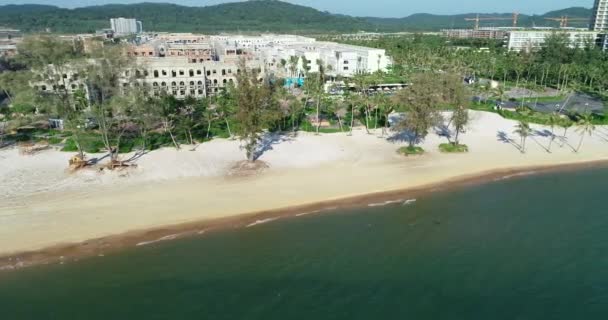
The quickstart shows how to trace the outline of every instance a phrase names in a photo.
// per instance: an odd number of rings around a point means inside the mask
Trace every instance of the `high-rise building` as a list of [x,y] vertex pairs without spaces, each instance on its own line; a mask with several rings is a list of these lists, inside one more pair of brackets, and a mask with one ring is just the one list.
[[592,19],[591,24],[591,28],[593,31],[604,32],[608,32],[608,0],[595,0]]
[[134,34],[138,33],[142,31],[142,23],[135,19],[121,18],[116,18],[110,19],[111,27],[115,34],[122,35],[130,34]]

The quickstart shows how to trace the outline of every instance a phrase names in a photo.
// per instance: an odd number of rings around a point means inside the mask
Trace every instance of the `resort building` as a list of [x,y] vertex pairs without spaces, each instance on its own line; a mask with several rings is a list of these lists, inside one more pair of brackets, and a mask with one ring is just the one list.
[[[285,78],[290,82],[304,83],[307,72],[319,72],[323,70],[329,77],[351,77],[359,73],[373,73],[379,71],[386,71],[391,62],[390,58],[386,56],[385,50],[317,41],[311,38],[292,35],[230,36],[210,36],[187,34],[156,34],[138,36],[136,42],[127,46],[125,54],[135,59],[134,67],[125,71],[119,82],[123,92],[135,87],[144,87],[150,96],[158,96],[165,93],[181,99],[191,96],[198,98],[216,94],[227,87],[236,84],[236,76],[240,73],[241,61],[245,61],[247,68],[259,70],[260,82],[266,77]],[[39,90],[66,90],[70,92],[81,89],[83,84],[76,74],[66,73],[60,77],[64,82],[59,87],[40,82],[35,84]],[[296,65],[291,65],[290,61],[297,61]]]
[[505,41],[505,45],[509,51],[523,51],[528,52],[540,49],[547,38],[557,34],[565,35],[569,41],[571,47],[583,48],[590,45],[595,45],[600,38],[600,34],[594,31],[580,30],[568,30],[561,31],[548,29],[550,30],[530,30],[512,31],[508,32],[507,38]]
[[22,39],[22,35],[20,31],[15,29],[0,29],[0,57],[9,57],[14,56],[17,52],[17,45]]
[[478,29],[448,29],[442,30],[442,35],[445,37],[455,39],[492,39],[501,40],[505,38],[509,30],[498,28],[480,28]]
[[110,19],[111,28],[116,35],[125,35],[141,33],[143,30],[142,22],[135,19],[128,18],[124,18],[114,18]]
[[593,14],[591,24],[591,30],[598,32],[608,32],[608,0],[595,0],[595,2],[593,10]]

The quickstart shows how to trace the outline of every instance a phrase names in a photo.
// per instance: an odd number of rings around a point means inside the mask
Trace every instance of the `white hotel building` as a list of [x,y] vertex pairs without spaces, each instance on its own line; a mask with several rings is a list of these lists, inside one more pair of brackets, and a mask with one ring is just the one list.
[[599,32],[583,30],[557,30],[553,29],[543,30],[534,29],[532,30],[519,30],[509,31],[506,40],[506,45],[509,51],[523,51],[528,52],[540,49],[547,38],[553,35],[558,34],[566,35],[572,48],[583,48],[588,45],[595,45],[600,36]]

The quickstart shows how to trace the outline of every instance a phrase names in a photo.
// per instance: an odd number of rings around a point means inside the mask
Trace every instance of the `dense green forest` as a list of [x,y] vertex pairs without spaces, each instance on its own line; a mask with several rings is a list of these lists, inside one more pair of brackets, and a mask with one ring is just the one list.
[[[299,33],[377,31],[389,32],[404,31],[438,30],[444,28],[457,28],[472,27],[472,22],[464,21],[464,17],[472,17],[476,14],[446,15],[416,14],[402,18],[353,17],[322,12],[312,8],[274,0],[258,0],[235,3],[229,3],[204,7],[189,7],[171,4],[144,3],[128,5],[113,5],[95,6],[72,9],[41,5],[12,5],[0,6],[0,26],[15,28],[28,32],[43,31],[48,28],[53,32],[70,33],[82,33],[93,32],[98,29],[109,28],[109,19],[113,17],[134,17],[142,21],[145,30],[160,31],[218,33],[224,31],[290,32]],[[587,18],[591,16],[591,10],[584,8],[570,8],[544,14],[539,16],[520,15],[520,26],[557,26],[557,22],[545,20],[544,17],[557,17],[565,15],[572,17]],[[484,22],[483,26],[507,26],[512,23],[508,20]],[[572,22],[571,26],[586,27],[586,22]],[[497,14],[491,16],[509,18],[511,13]]]

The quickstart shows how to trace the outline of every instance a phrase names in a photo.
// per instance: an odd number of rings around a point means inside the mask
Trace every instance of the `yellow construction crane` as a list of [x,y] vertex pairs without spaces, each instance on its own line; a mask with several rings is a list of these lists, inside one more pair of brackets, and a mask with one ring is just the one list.
[[519,14],[520,13],[514,12],[512,16],[513,17],[508,18],[504,17],[480,17],[478,13],[475,18],[465,18],[466,21],[474,21],[475,23],[474,29],[476,30],[479,29],[480,21],[489,21],[508,20],[512,20],[513,24],[513,27],[517,27],[517,26]]
[[567,16],[560,16],[562,17],[552,18],[544,18],[547,20],[556,21],[560,23],[560,28],[567,28],[570,21],[587,21],[588,23],[589,19],[587,18],[571,18]]

